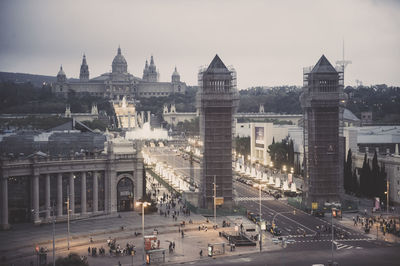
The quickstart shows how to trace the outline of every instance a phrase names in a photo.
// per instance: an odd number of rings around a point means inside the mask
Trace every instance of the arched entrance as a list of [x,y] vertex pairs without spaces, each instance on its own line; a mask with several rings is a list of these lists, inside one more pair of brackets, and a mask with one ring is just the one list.
[[118,212],[129,211],[133,211],[134,207],[134,188],[133,183],[131,179],[127,177],[124,177],[118,182],[117,187],[117,210]]

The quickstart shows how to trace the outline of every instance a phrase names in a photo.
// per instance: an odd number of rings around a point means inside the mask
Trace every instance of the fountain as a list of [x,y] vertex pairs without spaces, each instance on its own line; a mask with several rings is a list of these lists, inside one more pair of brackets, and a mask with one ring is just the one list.
[[146,139],[155,139],[159,140],[164,139],[169,139],[167,130],[161,128],[152,130],[149,122],[145,122],[142,128],[136,128],[129,130],[131,131],[126,131],[125,138],[130,140],[139,139],[143,140]]

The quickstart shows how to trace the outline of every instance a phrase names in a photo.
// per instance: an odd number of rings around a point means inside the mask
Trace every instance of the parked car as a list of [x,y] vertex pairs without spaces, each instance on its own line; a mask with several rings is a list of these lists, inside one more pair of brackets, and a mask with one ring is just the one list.
[[324,211],[318,210],[316,211],[314,211],[313,214],[315,217],[324,217]]

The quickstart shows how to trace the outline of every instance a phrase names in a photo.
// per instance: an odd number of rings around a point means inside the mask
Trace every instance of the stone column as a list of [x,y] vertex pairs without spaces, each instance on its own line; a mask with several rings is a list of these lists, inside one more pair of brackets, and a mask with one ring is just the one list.
[[60,217],[63,215],[63,199],[62,182],[62,175],[63,174],[59,173],[57,175],[57,216]]
[[1,181],[1,187],[2,189],[1,194],[2,210],[1,221],[1,225],[2,229],[7,229],[9,228],[8,219],[8,178],[3,178]]
[[70,211],[71,209],[70,215],[72,215],[74,214],[75,200],[74,194],[75,196],[74,189],[74,174],[75,173],[71,172],[69,178],[69,201]]
[[46,215],[46,219],[49,219],[50,217],[50,184],[50,174],[46,174],[45,179],[45,197]]
[[34,175],[33,178],[33,192],[32,190],[33,196],[33,211],[34,211],[33,215],[34,219],[34,223],[36,223],[40,222],[39,215],[39,175]]
[[87,206],[86,191],[86,172],[82,172],[81,175],[81,212],[82,214],[86,214],[87,210]]
[[93,177],[93,213],[97,212],[98,210],[98,172],[94,172]]

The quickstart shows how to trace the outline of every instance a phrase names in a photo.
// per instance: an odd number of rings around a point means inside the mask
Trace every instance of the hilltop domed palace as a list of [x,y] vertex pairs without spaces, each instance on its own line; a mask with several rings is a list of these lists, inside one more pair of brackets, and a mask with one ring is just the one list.
[[125,96],[127,100],[131,100],[143,97],[158,97],[167,96],[174,93],[180,93],[184,94],[186,90],[186,83],[180,81],[180,76],[177,71],[176,66],[171,78],[171,82],[159,82],[159,77],[153,57],[151,55],[150,64],[146,61],[142,78],[136,77],[131,74],[127,71],[127,62],[121,52],[121,48],[118,48],[117,54],[112,61],[112,71],[91,79],[89,79],[89,68],[84,54],[81,66],[79,79],[67,79],[65,72],[61,66],[57,76],[57,82],[52,85],[52,92],[58,95],[66,97],[70,93],[74,93],[77,95],[89,94],[93,96],[100,96],[112,100],[120,100]]

